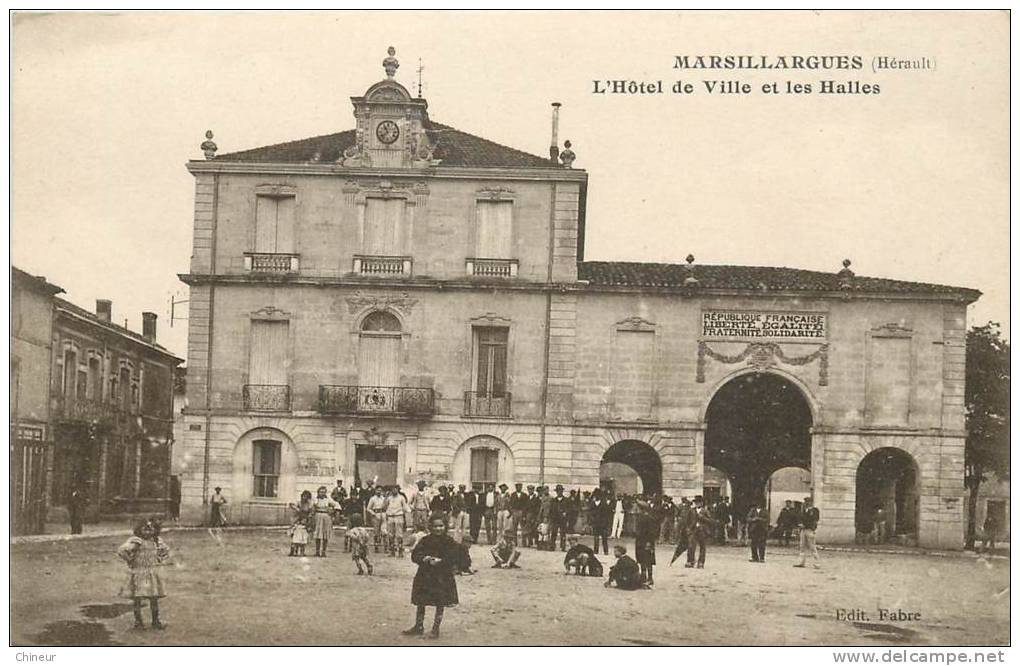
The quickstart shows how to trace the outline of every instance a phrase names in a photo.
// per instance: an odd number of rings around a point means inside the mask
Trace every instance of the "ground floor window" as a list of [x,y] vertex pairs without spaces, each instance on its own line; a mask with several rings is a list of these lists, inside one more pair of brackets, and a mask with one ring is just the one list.
[[499,451],[495,449],[481,448],[471,449],[470,468],[470,480],[472,484],[480,483],[483,484],[496,483],[498,479],[498,465]]
[[274,440],[256,440],[253,444],[253,457],[254,483],[253,496],[263,498],[276,498],[279,493],[279,480],[280,476],[282,443]]

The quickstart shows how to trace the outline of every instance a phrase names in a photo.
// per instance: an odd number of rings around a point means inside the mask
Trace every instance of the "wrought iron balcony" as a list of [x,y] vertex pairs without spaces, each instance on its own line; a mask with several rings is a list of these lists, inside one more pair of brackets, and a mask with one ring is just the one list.
[[355,255],[353,261],[353,272],[362,275],[388,276],[393,275],[399,275],[410,276],[412,268],[412,258],[404,256]]
[[121,411],[118,406],[107,401],[92,399],[75,399],[59,398],[57,406],[59,417],[64,420],[74,420],[89,421],[111,419],[117,416]]
[[512,259],[468,258],[466,262],[467,275],[471,276],[497,278],[512,278],[517,276],[518,270],[518,260]]
[[273,273],[277,274],[296,273],[299,269],[299,255],[290,253],[274,253],[246,252],[244,258],[245,270],[254,273]]
[[477,392],[467,391],[464,396],[465,416],[498,417],[506,418],[511,416],[511,409],[512,399],[511,394],[507,392],[500,396],[482,395]]
[[432,388],[319,385],[319,411],[323,414],[370,415],[377,414],[424,416],[431,416],[434,412],[434,393]]
[[243,388],[243,410],[249,411],[285,412],[290,411],[291,399],[290,387],[286,385],[259,385],[245,384]]

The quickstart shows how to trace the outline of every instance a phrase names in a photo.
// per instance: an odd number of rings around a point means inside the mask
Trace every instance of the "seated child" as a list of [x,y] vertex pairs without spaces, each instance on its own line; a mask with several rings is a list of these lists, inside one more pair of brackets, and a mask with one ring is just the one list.
[[369,544],[373,542],[375,535],[373,531],[365,527],[363,519],[360,515],[352,515],[350,518],[350,527],[347,532],[347,536],[350,540],[352,559],[355,563],[358,569],[357,574],[362,576],[365,572],[362,566],[362,562],[366,565],[368,575],[373,575],[373,567],[368,558],[368,554]]
[[602,577],[603,569],[593,550],[587,546],[579,543],[578,535],[572,534],[567,538],[568,548],[564,558],[565,571],[568,575],[573,567],[576,575],[581,575]]
[[517,550],[515,543],[515,532],[508,528],[490,551],[495,561],[493,568],[519,568],[516,563],[520,556],[520,551]]
[[547,522],[542,522],[537,527],[537,542],[536,546],[537,550],[552,550],[548,546],[549,542],[550,528],[550,524]]
[[644,587],[637,562],[626,554],[626,547],[618,545],[614,547],[614,554],[618,561],[610,569],[608,579],[604,586],[609,588],[615,580],[618,589],[629,590],[636,590]]

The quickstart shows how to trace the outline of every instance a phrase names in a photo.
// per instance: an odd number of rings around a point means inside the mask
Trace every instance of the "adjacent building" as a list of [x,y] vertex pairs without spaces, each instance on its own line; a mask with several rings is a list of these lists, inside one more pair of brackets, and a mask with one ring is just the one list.
[[847,262],[829,272],[767,267],[712,265],[589,261],[584,253],[588,177],[569,146],[544,157],[509,148],[432,120],[426,100],[412,95],[394,77],[398,64],[392,53],[384,62],[387,77],[352,99],[354,130],[220,155],[209,132],[204,159],[187,163],[196,183],[191,269],[180,278],[190,286],[188,375],[181,477],[183,519],[202,522],[214,487],[224,488],[232,523],[282,522],[300,490],[344,481],[410,485],[420,478],[454,483],[517,482],[589,487],[610,483],[620,464],[634,470],[640,489],[692,496],[725,484],[738,508],[761,496],[773,474],[789,466],[806,471],[823,517],[819,539],[852,542],[856,524],[881,504],[896,507],[895,532],[926,545],[959,546],[963,535],[964,366],[966,309],[980,294],[971,289],[857,276]]
[[52,464],[53,436],[50,421],[50,402],[49,369],[52,363],[53,298],[64,289],[16,268],[11,269],[10,381],[9,396],[10,431],[9,438],[11,476],[9,485],[12,535],[41,533],[44,528],[48,506],[48,470]]
[[63,289],[17,268],[12,268],[12,304],[10,389],[11,435],[10,439],[12,532],[18,534],[44,532],[46,522],[64,519],[69,495],[75,487],[81,491],[87,521],[134,514],[163,514],[167,508],[173,435],[173,373],[181,360],[156,343],[156,314],[143,312],[141,335],[112,322],[112,302],[100,299],[93,314],[57,296]]

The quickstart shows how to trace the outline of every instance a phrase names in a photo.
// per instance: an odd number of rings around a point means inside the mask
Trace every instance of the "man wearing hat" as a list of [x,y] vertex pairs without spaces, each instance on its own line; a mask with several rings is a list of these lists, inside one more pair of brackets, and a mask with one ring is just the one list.
[[495,500],[496,518],[496,529],[498,534],[502,534],[511,528],[510,498],[507,492],[508,488],[507,484],[504,483],[499,486],[500,491],[496,496]]
[[697,568],[704,568],[707,541],[717,523],[712,517],[709,510],[705,507],[703,497],[699,495],[694,498],[694,507],[688,514],[686,526],[689,540],[686,568],[695,568],[695,550],[698,549]]
[[523,533],[524,523],[524,517],[528,504],[528,497],[523,490],[523,484],[519,482],[515,484],[515,490],[510,496],[511,525],[516,532],[519,528]]
[[465,511],[468,515],[469,521],[469,530],[472,543],[477,543],[479,538],[484,512],[484,494],[482,491],[482,485],[478,483],[474,483],[471,490],[465,493],[464,501],[465,507]]
[[566,551],[566,519],[568,508],[568,504],[567,499],[563,496],[564,488],[561,484],[557,484],[555,488],[556,495],[552,500],[549,513],[550,533],[550,550],[555,550],[556,539],[559,534],[560,546],[561,551]]
[[541,501],[539,496],[535,491],[535,485],[528,485],[527,490],[524,522],[523,539],[523,545],[529,547],[535,546],[540,513],[541,509]]
[[805,497],[800,519],[801,530],[800,535],[800,543],[799,562],[792,566],[801,568],[805,567],[807,555],[811,555],[813,559],[813,566],[817,569],[821,568],[820,561],[815,540],[815,533],[820,517],[820,512],[813,504],[811,497]]
[[483,498],[483,514],[488,544],[494,544],[496,540],[496,498],[498,494],[494,483],[488,483]]
[[412,514],[413,527],[415,532],[428,532],[428,519],[430,503],[425,480],[417,480],[417,490],[412,497],[410,503]]

